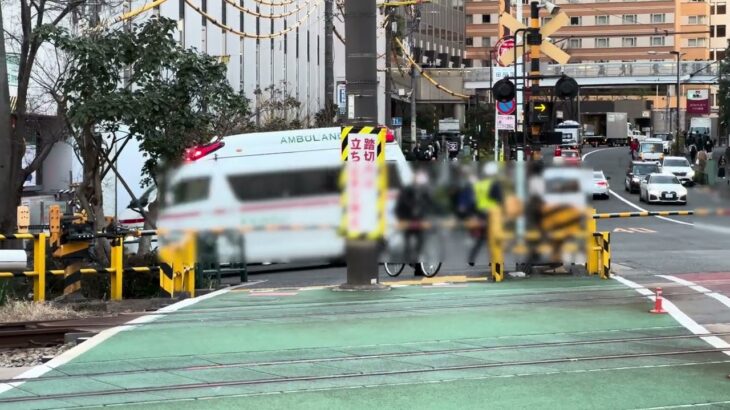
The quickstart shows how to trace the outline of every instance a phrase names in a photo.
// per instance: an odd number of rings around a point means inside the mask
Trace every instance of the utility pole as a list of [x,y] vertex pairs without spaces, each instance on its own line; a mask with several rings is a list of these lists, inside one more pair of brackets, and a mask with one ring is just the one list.
[[324,0],[325,10],[325,40],[324,38],[325,68],[324,78],[325,84],[325,110],[328,116],[333,109],[334,105],[334,94],[333,53],[333,34],[334,30],[333,11],[333,0]]
[[385,100],[384,120],[387,127],[392,127],[392,118],[391,114],[392,108],[392,88],[391,65],[393,37],[393,26],[395,22],[391,20],[394,14],[391,7],[386,7],[383,8],[385,15],[384,20],[385,18],[385,67],[384,88]]
[[[411,66],[411,93],[410,100],[411,122],[410,128],[411,130],[411,146],[415,145],[416,139],[416,134],[417,130],[416,125],[417,119],[416,100],[418,92],[418,77],[420,73],[415,66]],[[416,43],[414,33],[418,31],[420,22],[420,10],[419,6],[414,6],[413,13],[410,23],[409,21],[409,30],[410,50],[412,54],[415,50],[415,45]],[[415,64],[420,64],[420,56],[414,55]]]
[[[345,0],[346,60],[346,76],[348,100],[348,125],[357,126],[377,126],[378,100],[377,92],[378,82],[377,65],[376,0]],[[347,239],[346,244],[347,282],[339,287],[343,290],[365,290],[384,289],[382,285],[378,284],[378,249],[376,241],[361,239]]]

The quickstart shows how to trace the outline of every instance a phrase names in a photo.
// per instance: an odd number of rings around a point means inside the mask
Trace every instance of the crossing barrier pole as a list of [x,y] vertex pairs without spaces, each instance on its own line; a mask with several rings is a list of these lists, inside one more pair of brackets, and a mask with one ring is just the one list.
[[46,239],[47,237],[45,233],[39,233],[34,240],[33,270],[35,274],[33,281],[33,297],[34,301],[39,302],[45,301],[46,275]]
[[598,238],[594,235],[597,230],[597,224],[594,218],[595,212],[596,214],[595,208],[589,208],[587,213],[586,230],[586,270],[588,275],[594,275],[599,273],[599,269],[601,250],[602,248],[597,244]]
[[183,267],[183,272],[182,283],[183,291],[187,291],[191,297],[195,297],[195,269],[197,258],[197,237],[195,233],[190,233],[189,238],[186,243],[184,254],[185,255]]
[[488,237],[488,243],[490,252],[491,268],[491,273],[492,279],[496,282],[501,282],[504,278],[504,253],[502,248],[503,244],[502,235],[503,235],[501,211],[497,206],[496,208],[491,209],[488,215],[487,233]]
[[123,237],[118,237],[111,240],[110,275],[110,299],[116,301],[122,300],[123,296],[123,275],[124,271],[123,262]]
[[602,240],[602,253],[601,251],[602,259],[602,264],[600,274],[601,279],[609,279],[610,277],[611,258],[610,247],[610,232],[601,232]]

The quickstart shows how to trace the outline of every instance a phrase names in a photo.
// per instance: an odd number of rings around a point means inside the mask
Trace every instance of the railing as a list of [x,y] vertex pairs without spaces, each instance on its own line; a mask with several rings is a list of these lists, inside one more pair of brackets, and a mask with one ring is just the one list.
[[[677,62],[662,61],[664,62],[620,62],[567,64],[563,65],[553,64],[543,64],[540,71],[544,75],[557,75],[564,74],[576,78],[609,77],[664,77],[668,76],[677,77]],[[718,65],[713,61],[693,61],[679,63],[680,76],[718,76]],[[484,68],[470,68],[464,69],[465,81],[490,81],[490,67]]]

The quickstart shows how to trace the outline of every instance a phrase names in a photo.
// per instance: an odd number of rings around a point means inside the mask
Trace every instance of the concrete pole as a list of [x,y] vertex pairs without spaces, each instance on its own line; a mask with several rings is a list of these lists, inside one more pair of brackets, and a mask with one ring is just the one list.
[[[346,72],[348,103],[355,105],[348,107],[348,113],[353,114],[347,121],[348,125],[361,126],[377,126],[378,106],[377,90],[378,84],[377,69],[376,0],[345,0],[345,6]],[[386,288],[378,283],[378,272],[379,268],[377,242],[370,240],[351,240],[346,241],[347,281],[338,288],[342,290],[369,290]]]
[[324,12],[325,16],[325,36],[324,40],[325,66],[325,71],[324,75],[325,79],[325,109],[329,112],[332,108],[334,104],[334,98],[333,49],[333,34],[334,30],[333,11],[333,0],[324,0],[325,8]]

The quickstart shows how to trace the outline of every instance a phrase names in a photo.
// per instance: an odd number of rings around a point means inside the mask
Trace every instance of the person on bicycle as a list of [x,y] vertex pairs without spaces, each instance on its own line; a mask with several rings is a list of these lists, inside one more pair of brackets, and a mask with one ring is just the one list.
[[423,170],[419,170],[414,173],[414,179],[413,184],[402,189],[398,197],[395,208],[395,213],[398,220],[406,226],[403,229],[405,258],[408,263],[414,263],[419,262],[424,240],[424,222],[431,211],[433,207],[433,201],[429,189],[429,175]]
[[504,199],[504,195],[501,186],[497,180],[498,166],[496,162],[490,162],[484,165],[483,171],[484,177],[473,185],[475,207],[477,216],[482,223],[484,227],[480,229],[477,238],[470,251],[468,262],[470,266],[474,266],[476,258],[479,253],[480,249],[484,246],[487,239],[487,224],[490,211],[503,205]]

